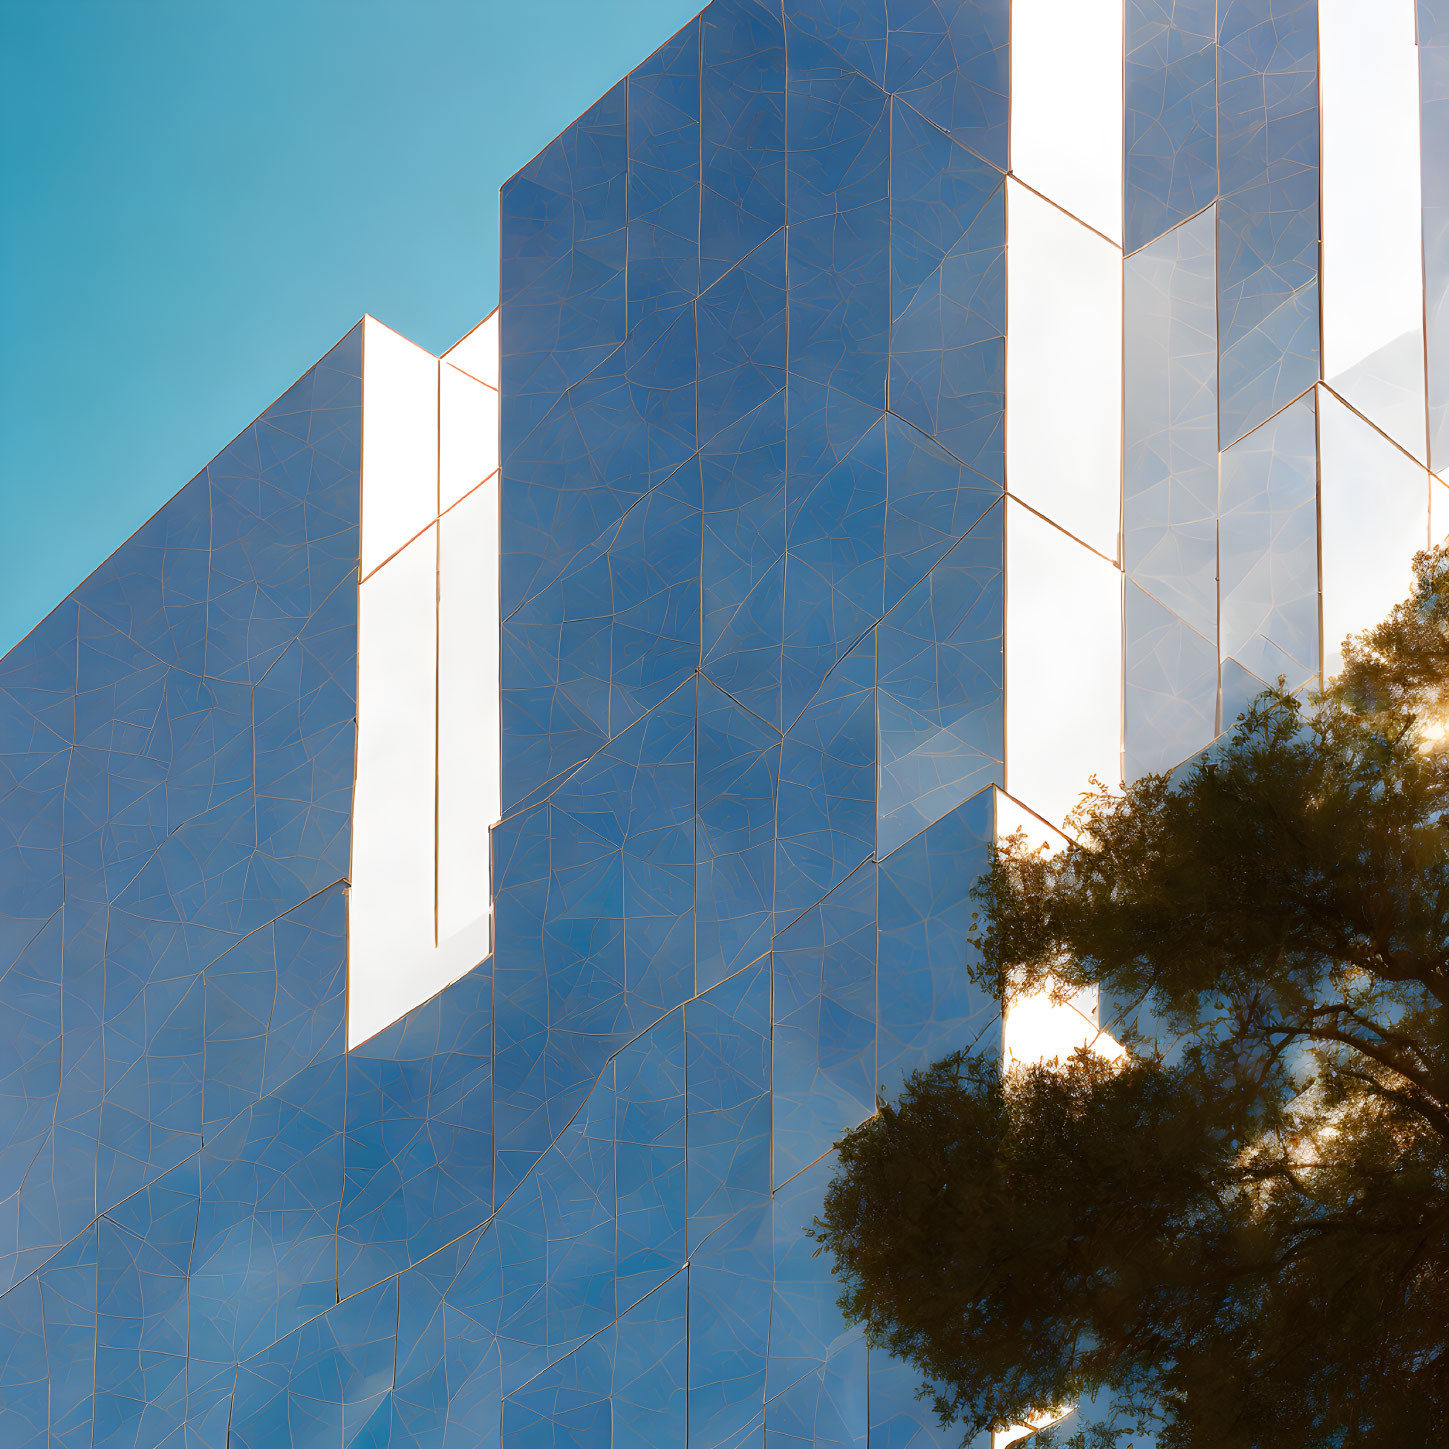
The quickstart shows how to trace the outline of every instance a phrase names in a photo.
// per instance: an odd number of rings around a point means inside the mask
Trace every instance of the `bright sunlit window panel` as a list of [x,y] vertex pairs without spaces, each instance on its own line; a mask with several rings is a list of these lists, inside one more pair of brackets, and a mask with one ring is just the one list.
[[438,473],[439,512],[444,512],[499,469],[499,417],[497,392],[446,362],[440,366]]
[[1098,992],[1096,987],[1088,987],[1068,1001],[1057,1001],[1050,990],[1024,997],[1012,1003],[1003,1017],[1003,1048],[1006,1065],[1031,1065],[1044,1062],[1066,1063],[1079,1048],[1087,1047],[1096,1055],[1113,1061],[1126,1057],[1125,1049],[1109,1035],[1099,1030],[1097,1020]]
[[1006,475],[1008,491],[1111,559],[1119,556],[1122,456],[1122,259],[1118,249],[1021,185],[1008,181],[1008,328],[1006,410]]
[[1432,481],[1430,489],[1430,544],[1437,547],[1449,537],[1449,486],[1436,477]]
[[1011,165],[1013,174],[1119,244],[1122,237],[1124,98],[1124,0],[1013,0],[1011,36]]
[[429,525],[438,513],[438,359],[369,316],[364,323],[362,437],[361,574],[364,579]]
[[499,377],[499,313],[495,310],[443,355],[445,361],[496,389],[500,386]]
[[1047,822],[1063,822],[1095,776],[1114,789],[1121,780],[1122,685],[1122,585],[1120,572],[1109,562],[1019,504],[1009,502],[1007,515],[1006,658],[1006,788]]
[[1044,1427],[1058,1422],[1072,1412],[1071,1408],[1046,1412],[1034,1417],[1030,1424],[993,1432],[991,1438],[991,1449],[1009,1449]]
[[995,795],[995,831],[997,840],[1004,840],[1020,832],[1025,838],[1028,847],[1034,850],[1044,849],[1050,855],[1067,843],[1067,836],[1004,791],[996,790]]
[[487,954],[490,895],[489,827],[499,819],[500,742],[498,538],[498,481],[495,475],[441,518],[438,600],[438,946],[464,972]]
[[1330,676],[1341,666],[1343,639],[1378,622],[1409,590],[1412,580],[1411,557],[1428,544],[1430,473],[1326,390],[1319,388],[1321,562],[1324,670]]
[[437,540],[436,523],[361,584],[359,601],[358,732],[349,924],[348,1047],[368,1038],[432,994],[426,971],[435,938],[436,645]]
[[1415,32],[1415,0],[1319,0],[1322,147],[1323,375],[1341,395],[1423,462],[1427,457],[1421,230],[1419,76]]
[[[1122,1047],[1098,1027],[1098,988],[1089,986],[1069,1001],[1056,1002],[1049,990],[1015,1001],[1003,1016],[1003,1051],[1006,1064],[1027,1064],[1051,1060],[1064,1061],[1081,1045],[1115,1061],[1125,1053]],[[996,837],[999,842],[1021,833],[1029,849],[1053,853],[1067,843],[1065,836],[1009,795],[995,791]]]

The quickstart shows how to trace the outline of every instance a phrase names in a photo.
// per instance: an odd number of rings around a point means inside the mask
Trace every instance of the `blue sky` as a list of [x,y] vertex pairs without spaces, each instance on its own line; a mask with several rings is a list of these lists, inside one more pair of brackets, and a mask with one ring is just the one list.
[[702,7],[703,0],[0,0],[0,652],[4,652],[366,311],[433,351],[441,351],[496,305],[498,186],[613,83]]

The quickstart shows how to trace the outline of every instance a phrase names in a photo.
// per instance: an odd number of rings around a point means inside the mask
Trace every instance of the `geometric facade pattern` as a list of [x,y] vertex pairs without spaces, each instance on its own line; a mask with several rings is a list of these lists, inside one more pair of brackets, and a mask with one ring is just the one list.
[[[470,549],[494,536],[474,470],[445,499],[444,374],[431,369],[431,494],[400,493],[386,549],[362,511],[364,328],[361,324],[0,663],[0,1438],[6,1445],[271,1449],[946,1446],[912,1376],[840,1321],[826,1264],[803,1236],[833,1169],[832,1144],[913,1070],[962,1045],[1010,1049],[1010,1024],[963,979],[972,884],[999,830],[1059,826],[1086,782],[1172,768],[1210,743],[1265,680],[1312,686],[1334,667],[1338,642],[1401,594],[1411,551],[1449,530],[1449,5],[1432,0],[714,0],[503,188],[499,507],[500,637],[471,641]],[[439,841],[452,758],[486,799],[465,733],[482,697],[460,672],[499,656],[501,819],[461,821],[449,865],[389,839],[387,802],[403,780]],[[414,926],[359,882],[399,874],[436,970],[449,932],[473,969],[380,1030],[357,1028],[362,962],[386,976],[377,930]],[[403,559],[429,636],[413,651],[396,616],[374,634],[427,685],[391,693],[359,670],[359,602],[382,619]],[[491,954],[472,947],[491,890]],[[400,945],[394,980],[422,966]]]

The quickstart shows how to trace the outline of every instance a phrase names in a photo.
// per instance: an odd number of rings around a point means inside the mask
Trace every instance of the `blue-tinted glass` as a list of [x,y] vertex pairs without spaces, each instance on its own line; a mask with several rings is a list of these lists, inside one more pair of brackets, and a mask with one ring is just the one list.
[[1316,127],[1317,15],[1314,0],[1223,0],[1219,13],[1221,170],[1224,195],[1272,176],[1295,177],[1318,165],[1318,139]]
[[49,1433],[51,1390],[44,1316],[45,1305],[38,1278],[31,1277],[0,1298],[0,1429],[17,1449],[45,1449],[51,1441]]
[[686,1099],[684,1013],[678,1009],[623,1050],[614,1062],[616,1096],[618,1299],[621,1305],[633,1302],[675,1272],[685,1260]]
[[208,610],[211,570],[212,495],[208,475],[204,471],[165,505],[86,580],[80,592],[86,606],[108,620],[164,663],[198,674],[205,672]]
[[324,891],[275,922],[244,938],[206,968],[204,990],[205,1030],[203,1132],[215,1130],[308,1065],[343,1053],[345,1032],[346,890],[340,885]]
[[1302,196],[1290,196],[1288,187],[1261,181],[1224,195],[1218,206],[1220,299],[1222,344],[1225,352],[1265,322],[1289,296],[1312,283],[1317,273],[1317,169],[1305,168],[1294,177]]
[[781,723],[781,680],[784,616],[786,486],[785,391],[770,396],[757,410],[717,436],[701,453],[703,535],[701,592],[702,668],[717,685],[753,713],[778,727]]
[[0,960],[10,964],[62,904],[64,889],[61,819],[65,806],[71,747],[75,734],[78,607],[72,600],[56,609],[0,662]]
[[698,437],[704,445],[755,410],[783,386],[785,378],[787,325],[785,232],[778,229],[701,295],[697,305],[699,348],[698,370],[699,378]]
[[768,949],[773,922],[774,880],[774,842],[781,739],[779,731],[741,706],[705,679],[700,679],[697,770],[696,774],[696,987],[704,991],[756,959]]
[[1126,41],[1125,248],[1133,252],[1213,201],[1217,194],[1216,39],[1217,0],[1127,0]]
[[700,286],[709,287],[784,224],[786,175],[785,90],[786,57],[783,28],[778,12],[746,0],[715,0],[701,18],[702,40]]
[[1420,47],[1449,43],[1449,9],[1444,0],[1417,0],[1417,36]]
[[689,1242],[691,1255],[717,1228],[767,1202],[770,1189],[770,964],[767,956],[691,1002],[685,1010],[688,1087],[688,1174]]
[[875,848],[875,696],[876,640],[871,632],[839,663],[786,734],[782,753],[776,833],[775,912],[777,930],[785,926],[822,898],[868,857]]
[[890,237],[890,101],[883,91],[856,72],[791,79],[788,110],[789,160],[789,365],[792,373],[837,388],[873,406],[884,406],[891,320]]
[[695,688],[687,684],[613,741],[555,791],[546,804],[515,818],[496,831],[496,1114],[498,1191],[506,1194],[569,1119],[609,1053],[693,992],[693,857]]
[[887,0],[786,0],[785,11],[791,72],[854,69],[878,85],[884,85],[888,39]]
[[470,1233],[399,1277],[399,1309],[393,1398],[395,1422],[406,1444],[416,1443],[422,1449],[440,1449],[458,1442],[473,1448],[496,1440],[501,1398],[500,1356],[495,1337],[498,1315],[498,1289],[494,1259],[488,1251],[496,1236],[491,1231]]
[[47,1363],[49,1410],[49,1437],[38,1441],[43,1445],[78,1446],[93,1443],[98,1333],[98,1226],[89,1226],[45,1264],[37,1276],[38,1292],[26,1293],[26,1284],[16,1291],[34,1316],[27,1324],[40,1337]]
[[31,1266],[11,1257],[22,1245],[20,1234],[20,1197],[29,1170],[51,1131],[62,1066],[62,920],[53,916],[13,959],[0,979],[0,1196],[11,1262],[0,1268],[0,1283],[7,1285]]
[[689,1351],[687,1269],[623,1313],[617,1326],[612,1410],[616,1444],[636,1445],[641,1449],[674,1449],[686,1442]]
[[992,791],[985,790],[913,838],[882,863],[879,872],[880,941],[878,970],[879,1034],[877,1081],[892,1096],[909,1074],[952,1052],[979,1043],[983,1049],[997,1049],[998,1004],[970,982],[961,967],[973,949],[968,945],[973,907],[967,890],[986,871],[995,830]]
[[890,414],[886,420],[887,446],[887,488],[885,609],[892,610],[906,592],[971,529],[1001,495],[1001,488],[965,466],[911,425]]
[[195,1157],[131,1199],[98,1224],[96,1285],[95,1436],[96,1443],[159,1444],[180,1432],[187,1417],[188,1272],[197,1220],[198,1192],[197,1162]]
[[207,1367],[247,1359],[336,1302],[336,1232],[343,1187],[345,1073],[343,1061],[331,1061],[304,1071],[236,1119],[202,1150],[200,1163],[201,1197],[190,1281],[190,1355]]
[[877,632],[880,771],[876,854],[883,859],[922,828],[937,821],[988,783],[1001,783],[1004,756],[1003,693],[1004,569],[1003,508],[989,512],[884,619]]
[[617,1307],[615,1288],[615,1100],[612,1063],[593,1085],[584,1104],[500,1210],[491,1232],[497,1241],[501,1285],[499,1329],[504,1391],[508,1392],[600,1330],[614,1317]]
[[505,618],[563,574],[586,566],[591,553],[608,547],[611,531],[632,505],[671,475],[696,447],[697,342],[694,309],[687,304],[661,308],[639,323],[628,339],[511,446],[502,475],[503,508],[509,524],[502,543],[502,599]]
[[[98,1211],[120,1202],[201,1146],[201,1091],[203,1056],[204,991],[199,969],[211,952],[207,942],[198,961],[192,932],[140,928],[127,921],[129,940],[113,943],[106,964],[108,994],[102,1032],[108,1082],[100,1113],[96,1197]],[[115,985],[121,999],[113,1002],[109,988]]]
[[[788,732],[834,667],[877,621],[884,609],[887,458],[885,419],[881,419],[836,465],[807,490],[790,519],[785,586],[785,629],[782,684],[784,724]],[[792,472],[791,498],[796,497]]]
[[691,462],[638,502],[593,545],[576,558],[552,587],[535,595],[506,621],[503,631],[504,778],[510,782],[506,810],[539,796],[564,772],[574,767],[674,690],[695,669],[699,655],[699,576],[701,529],[698,467]]
[[386,1446],[392,1415],[391,1395],[398,1314],[398,1282],[393,1280],[342,1302],[240,1366],[228,1442],[237,1449],[268,1449],[282,1443],[301,1449],[332,1449],[338,1445]]
[[338,1285],[344,1297],[408,1266],[488,1217],[492,1206],[492,973],[487,962],[348,1054],[346,1180],[338,1233]]
[[502,188],[501,324],[500,341],[503,385],[510,404],[504,410],[504,459],[564,391],[594,370],[626,336],[627,188],[626,85],[620,82]]
[[889,393],[892,410],[935,438],[953,454],[994,481],[1002,478],[1005,324],[1005,233],[1004,188],[1000,173],[899,102],[892,109],[891,184],[891,277],[892,315]]
[[826,1258],[814,1256],[814,1242],[804,1235],[822,1203],[825,1186],[837,1167],[832,1156],[777,1189],[774,1201],[775,1259],[775,1294],[772,1312],[766,1412],[766,1445],[773,1449],[802,1449],[805,1445],[847,1449],[863,1449],[869,1435],[869,1397],[868,1353],[861,1329],[842,1320],[837,1303],[839,1285],[830,1274]]
[[501,1431],[504,1442],[519,1449],[611,1449],[612,1423],[610,1400],[613,1378],[613,1334],[603,1334],[549,1367],[504,1400]]
[[876,988],[876,869],[868,861],[818,904],[781,932],[774,942],[773,1049],[773,1179],[780,1183],[815,1161],[849,1129],[869,1116],[874,1107]]
[[[42,1268],[39,1294],[65,1316],[45,1325],[49,1384],[45,1430],[53,1444],[152,1444],[223,1432],[240,1340],[262,1347],[290,1328],[306,1282],[317,1286],[316,1310],[335,1300],[335,1201],[316,1215],[318,1273],[268,1257],[308,1227],[277,1178],[305,1133],[280,1132],[284,1099],[258,1100],[329,1057],[339,1086],[344,1003],[345,893],[353,757],[361,342],[360,327],[292,387],[0,664],[0,1004],[7,1034],[0,1089],[0,1285]],[[327,1124],[303,1152],[307,1199],[340,1161],[342,1096],[313,1081],[309,1111]],[[228,1264],[214,1212],[202,1223],[202,1178],[213,1193],[221,1183],[247,1243]],[[191,1269],[232,1276],[233,1294],[218,1328]]]
[[1146,773],[1168,771],[1207,745],[1214,736],[1218,693],[1218,652],[1214,643],[1197,632],[1139,588],[1129,583],[1126,596],[1124,741],[1126,773],[1130,780]]
[[608,547],[607,560],[612,580],[614,614],[611,638],[609,734],[615,737],[678,687],[695,670],[700,658],[700,582],[701,536],[700,487],[697,465],[689,464],[626,515]]
[[1215,278],[1215,210],[1210,208],[1127,259],[1124,286],[1125,467],[1123,513],[1124,561],[1129,576],[1203,634],[1213,636],[1216,626],[1218,400],[1217,301]]
[[699,281],[700,191],[700,22],[696,20],[679,32],[630,74],[628,81],[628,258],[627,279],[630,327],[657,309],[686,302],[697,294]]
[[1419,61],[1422,151],[1421,170],[1422,191],[1426,333],[1429,399],[1430,463],[1437,471],[1449,464],[1449,9],[1434,23],[1433,44],[1425,43],[1425,6],[1421,0]]
[[1219,16],[1219,156],[1218,257],[1223,443],[1231,443],[1310,386],[1318,372],[1318,311],[1317,307],[1319,126],[1317,102],[1317,11],[1313,0],[1226,0]]
[[1290,296],[1257,327],[1220,354],[1220,438],[1225,447],[1310,388],[1318,371],[1320,324],[1318,283],[1314,281]]
[[[11,1169],[20,1168],[1,1207],[5,1235],[0,1248],[0,1285],[7,1289],[37,1269],[86,1228],[96,1216],[98,1138],[105,1073],[102,1022],[105,977],[102,955],[105,914],[76,907],[61,913],[63,974],[61,981],[61,1072],[59,1084],[43,1109],[50,1118],[27,1167],[9,1158]],[[54,969],[52,938],[42,938],[37,941],[34,968],[43,976]],[[84,951],[79,963],[72,962],[71,953]]]
[[890,28],[885,88],[963,144],[1004,170],[1007,166],[1010,0],[888,0]]
[[[844,1321],[838,1303],[840,1287],[832,1273],[829,1256],[816,1254],[816,1242],[806,1234],[821,1210],[827,1185],[839,1168],[833,1153],[778,1187],[773,1196],[774,1285],[766,1397],[773,1403],[777,1396],[808,1376],[818,1376],[830,1360],[855,1344],[861,1351],[857,1364],[864,1369],[864,1341],[861,1326]],[[849,1440],[864,1439],[864,1392],[850,1404],[862,1414],[849,1436]]]
[[[0,1174],[19,1148],[31,1159],[18,1182],[0,1183],[7,1247],[1,1278],[31,1270],[101,1211],[148,1201],[159,1178],[200,1148],[212,1064],[216,1121],[245,1109],[266,1086],[269,1053],[283,1058],[282,1038],[246,1031],[247,1020],[288,1031],[302,1061],[339,1048],[341,940],[298,968],[273,923],[345,874],[350,787],[355,701],[346,680],[354,673],[361,330],[355,329],[48,618],[0,667],[0,841],[8,896],[0,900],[0,929],[10,1021],[27,1064],[4,1081]],[[96,1410],[97,1434],[108,1442],[180,1429],[186,1410],[166,1367],[185,1363],[186,1348],[163,1347],[172,1280],[153,1265],[149,1245],[113,1239],[112,1323],[132,1323],[130,1293],[160,1315],[141,1361],[111,1338],[100,1359],[111,1379]],[[216,1015],[215,1048],[207,1051],[207,973],[252,931],[277,987],[263,1019],[255,992],[242,989],[230,1029]],[[136,1420],[132,1403],[153,1400],[154,1424]],[[64,795],[52,788],[54,763],[65,760]],[[59,915],[50,894],[63,880],[68,907]]]
[[856,400],[844,392],[802,378],[790,377],[785,408],[787,412],[786,462],[789,486],[786,504],[787,525],[800,513],[813,488],[854,449],[869,430],[880,421],[881,411]]
[[1220,526],[1220,648],[1224,661],[1233,660],[1263,680],[1286,676],[1289,688],[1296,688],[1319,673],[1317,472],[1315,404],[1311,395],[1299,400],[1223,453],[1221,463]]
[[823,1366],[806,1375],[768,1403],[766,1413],[766,1449],[801,1449],[805,1446],[827,1446],[831,1449],[865,1449],[869,1430],[869,1398],[868,1353],[863,1337],[851,1336],[830,1351]]
[[772,1232],[769,1200],[767,1196],[752,1207],[737,1213],[699,1248],[692,1248],[689,1275],[689,1443],[696,1449],[721,1449],[741,1443],[757,1443],[763,1405],[772,1289]]
[[302,637],[290,644],[253,692],[257,845],[260,853],[272,862],[280,890],[303,898],[346,876],[350,862],[350,830],[356,702],[355,693],[355,598],[349,588],[339,588],[306,625]]
[[[205,671],[212,678],[256,682],[356,571],[361,437],[361,329],[360,325],[218,456],[207,469],[212,515]],[[343,647],[349,656],[356,646],[349,631]],[[355,602],[343,602],[355,623]]]

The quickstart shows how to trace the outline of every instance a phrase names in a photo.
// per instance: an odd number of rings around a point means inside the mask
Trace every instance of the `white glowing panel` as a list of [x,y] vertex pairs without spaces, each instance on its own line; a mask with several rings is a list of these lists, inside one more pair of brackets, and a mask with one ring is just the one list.
[[1117,559],[1121,508],[1122,426],[1122,257],[1118,249],[1018,184],[1007,181],[1007,259],[1006,478],[1009,492],[1110,558]]
[[468,496],[440,520],[438,728],[438,937],[440,949],[452,949],[467,971],[488,953],[488,916],[490,903],[489,828],[499,818],[500,740],[498,530],[498,484],[496,476]]
[[1112,564],[1018,504],[1009,502],[1007,518],[1006,661],[1006,789],[1049,822],[1063,822],[1096,776],[1115,789],[1121,783],[1122,633],[1122,576]]
[[1011,171],[1023,181],[1119,244],[1122,238],[1124,130],[1124,0],[1013,0],[1011,7]]
[[1067,843],[1067,837],[1037,814],[1003,791],[997,790],[995,794],[995,832],[997,840],[1004,840],[1020,832],[1025,838],[1029,849],[1044,850],[1050,856]]
[[499,469],[499,397],[496,391],[444,361],[440,366],[438,484],[438,508],[444,512]]
[[1436,547],[1449,538],[1449,488],[1436,476],[1430,486],[1430,544]]
[[1415,0],[1319,0],[1322,147],[1323,375],[1345,398],[1422,461],[1427,457],[1424,363],[1419,76],[1415,34]]
[[499,373],[499,313],[495,310],[443,355],[446,361],[496,389],[500,386]]
[[1086,1047],[1095,1055],[1112,1061],[1126,1057],[1126,1050],[1108,1034],[1099,1030],[1097,1022],[1097,987],[1088,987],[1068,1002],[1056,1002],[1048,990],[1014,1002],[1003,1016],[1003,1047],[1006,1065],[1031,1065],[1047,1062],[1065,1064],[1079,1048]]
[[[1079,1046],[1087,1046],[1100,1055],[1115,1060],[1125,1055],[1124,1049],[1098,1026],[1098,991],[1095,986],[1084,989],[1068,1002],[1056,1002],[1049,991],[1018,1000],[1003,1015],[1003,1051],[1006,1064],[1030,1064],[1043,1061],[1065,1061]],[[1021,832],[1029,848],[1053,854],[1067,843],[1066,837],[1012,797],[999,790],[995,792],[995,831],[998,842]]]
[[359,589],[358,729],[349,926],[348,1047],[366,1039],[433,993],[423,978],[435,941],[436,625],[437,537],[435,524],[368,578]]
[[991,1449],[1008,1449],[1037,1431],[1060,1420],[1073,1411],[1069,1409],[1052,1411],[1035,1416],[1029,1425],[1015,1427],[1007,1430],[993,1431],[991,1439]]
[[438,398],[438,360],[369,316],[364,321],[361,500],[361,575],[365,578],[437,518]]
[[1342,664],[1341,644],[1347,636],[1374,625],[1409,592],[1412,582],[1411,557],[1428,544],[1430,473],[1322,387],[1319,400],[1323,641],[1325,674],[1333,674]]

